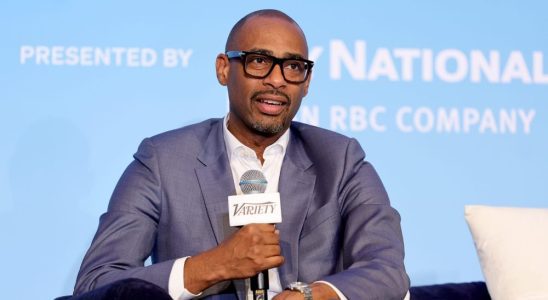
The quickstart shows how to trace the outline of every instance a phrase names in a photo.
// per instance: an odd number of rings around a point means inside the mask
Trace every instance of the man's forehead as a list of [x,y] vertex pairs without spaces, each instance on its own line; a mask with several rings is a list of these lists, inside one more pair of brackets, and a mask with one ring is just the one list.
[[245,51],[253,52],[258,53],[264,54],[272,56],[276,56],[280,58],[300,58],[298,59],[306,58],[303,53],[297,52],[286,51],[278,53],[276,53],[273,51],[269,49],[257,47],[252,47],[254,48],[245,49]]

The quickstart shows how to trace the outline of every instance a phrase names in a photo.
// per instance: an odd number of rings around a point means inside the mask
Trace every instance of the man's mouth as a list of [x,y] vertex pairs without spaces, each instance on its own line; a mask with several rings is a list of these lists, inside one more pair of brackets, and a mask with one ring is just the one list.
[[273,105],[282,105],[289,104],[290,100],[289,96],[282,92],[278,91],[258,91],[253,94],[251,98],[253,100]]
[[268,99],[257,99],[257,101],[270,105],[276,105],[280,106],[285,105],[285,103],[281,101],[279,101]]
[[282,114],[285,110],[288,103],[285,99],[274,99],[279,97],[268,95],[262,95],[254,99],[256,104],[257,109],[263,114],[272,116],[276,116]]
[[261,113],[266,115],[275,116],[282,114],[290,103],[289,97],[285,93],[275,91],[271,92],[257,92],[252,96],[252,100],[257,104],[256,106]]

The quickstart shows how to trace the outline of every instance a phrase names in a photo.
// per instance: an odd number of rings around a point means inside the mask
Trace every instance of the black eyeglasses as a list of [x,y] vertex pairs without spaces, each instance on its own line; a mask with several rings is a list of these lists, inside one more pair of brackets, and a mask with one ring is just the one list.
[[284,59],[258,52],[242,51],[229,51],[225,53],[229,59],[239,59],[243,62],[244,72],[249,76],[259,79],[266,78],[272,71],[276,65],[279,65],[281,69],[283,77],[287,82],[297,84],[305,82],[311,72],[314,62],[309,60],[298,58],[288,58]]

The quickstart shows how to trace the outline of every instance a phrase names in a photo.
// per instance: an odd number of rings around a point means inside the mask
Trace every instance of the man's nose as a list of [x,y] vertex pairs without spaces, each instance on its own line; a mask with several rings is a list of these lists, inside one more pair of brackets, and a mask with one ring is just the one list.
[[287,83],[283,75],[282,66],[281,64],[276,64],[273,68],[269,75],[264,79],[265,84],[268,84],[276,88],[278,88],[286,85]]

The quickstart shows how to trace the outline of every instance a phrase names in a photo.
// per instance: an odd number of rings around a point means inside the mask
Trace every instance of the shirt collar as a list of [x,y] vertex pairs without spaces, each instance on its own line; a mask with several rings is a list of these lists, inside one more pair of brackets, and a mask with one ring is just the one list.
[[[244,156],[251,156],[256,158],[255,151],[241,143],[228,129],[227,125],[229,120],[229,113],[223,118],[223,134],[228,155],[229,161],[231,160],[233,155]],[[290,130],[286,130],[284,134],[277,140],[266,148],[264,154],[266,156],[270,154],[279,154],[284,155],[289,141],[290,134]]]

